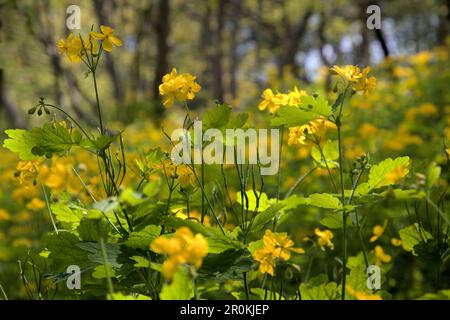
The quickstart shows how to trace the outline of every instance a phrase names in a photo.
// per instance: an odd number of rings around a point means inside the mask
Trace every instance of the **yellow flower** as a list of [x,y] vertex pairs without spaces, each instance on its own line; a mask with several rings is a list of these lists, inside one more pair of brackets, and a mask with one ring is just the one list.
[[26,208],[31,210],[34,211],[38,211],[44,208],[45,208],[46,204],[45,202],[38,198],[33,198],[26,206]]
[[72,46],[73,36],[72,32],[66,39],[67,40],[62,39],[58,40],[57,43],[57,49],[59,54],[68,54],[68,53]]
[[176,174],[179,178],[177,179],[179,183],[182,188],[187,188],[190,186],[195,186],[196,184],[196,179],[194,174],[191,168],[186,165],[181,165],[176,168]]
[[341,76],[344,80],[351,82],[356,82],[360,79],[361,79],[362,75],[359,67],[351,65],[347,65],[343,67],[337,66],[336,65],[331,68],[330,67],[330,72],[333,74]]
[[423,103],[418,107],[417,112],[425,116],[434,116],[438,115],[438,110],[436,106],[431,103]]
[[4,209],[0,209],[0,221],[5,221],[10,220],[10,214],[5,210]]
[[100,27],[101,33],[95,32],[91,32],[91,35],[94,39],[102,41],[102,47],[105,51],[110,52],[112,51],[113,45],[117,46],[118,47],[122,46],[122,42],[120,39],[113,35],[114,30],[111,27],[102,25]]
[[59,53],[61,54],[65,54],[71,62],[80,62],[81,58],[84,53],[82,49],[83,49],[82,42],[79,36],[78,36],[74,38],[72,33],[65,39],[67,40],[61,39],[57,42],[57,48]]
[[298,89],[295,85],[294,90],[294,91],[289,92],[287,96],[288,96],[288,100],[287,104],[291,106],[295,106],[300,104],[301,100],[301,98],[308,95],[305,90],[298,90]]
[[176,165],[170,160],[168,159],[166,159],[159,162],[152,164],[152,169],[162,172],[164,175],[170,178],[172,178],[174,175],[176,169]]
[[263,238],[263,242],[264,246],[260,249],[254,251],[252,255],[254,259],[260,263],[259,268],[260,273],[267,273],[273,276],[275,271],[276,263],[276,259],[281,259],[285,261],[290,260],[291,252],[300,253],[304,253],[304,250],[301,248],[293,248],[294,242],[288,237],[287,233],[274,233],[270,230],[266,230]]
[[374,294],[368,294],[362,291],[356,291],[352,286],[348,285],[346,288],[347,292],[358,300],[382,300],[381,296]]
[[298,144],[302,144],[304,145],[308,144],[308,140],[306,136],[309,134],[314,136],[319,140],[325,136],[326,131],[330,128],[336,128],[335,124],[325,119],[322,118],[313,120],[302,126],[293,127],[289,128],[288,145]]
[[172,106],[175,100],[175,99],[179,101],[192,100],[195,98],[195,94],[201,90],[201,86],[195,81],[196,77],[188,73],[178,74],[174,67],[170,73],[165,75],[162,80],[162,84],[159,85],[159,91],[160,95],[165,97],[163,100],[163,105],[167,108]]
[[31,180],[34,186],[37,182],[37,178],[39,173],[39,165],[41,161],[41,160],[38,159],[36,160],[21,161],[17,164],[15,176],[19,179],[20,184],[23,184],[28,185]]
[[301,144],[306,145],[307,143],[306,133],[308,133],[304,131],[309,129],[304,126],[296,126],[298,127],[293,127],[289,128],[288,141],[288,145]]
[[171,279],[181,265],[186,264],[190,264],[196,269],[201,267],[203,259],[208,254],[208,244],[205,238],[201,234],[197,234],[194,236],[190,229],[186,227],[182,227],[177,229],[174,236],[170,238],[163,236],[158,237],[151,243],[150,247],[154,252],[168,255],[168,257],[163,264],[162,273],[166,279]]
[[373,228],[373,234],[369,241],[371,242],[375,242],[384,232],[385,229],[387,225],[387,220],[385,220],[383,226],[379,225],[375,225]]
[[331,238],[332,240],[334,236],[331,230],[326,230],[322,231],[318,228],[317,227],[314,231],[315,235],[318,236],[318,240],[317,241],[322,250],[325,250],[325,247],[329,247],[332,250],[334,250],[334,243],[333,245]]
[[365,67],[362,72],[361,77],[358,81],[354,86],[354,90],[364,92],[364,96],[365,94],[367,96],[369,92],[373,90],[376,86],[376,78],[372,76],[368,78],[368,74],[370,71],[370,67]]
[[[266,109],[269,109],[270,114],[273,114],[278,110],[280,106],[287,105],[289,104],[290,98],[288,95],[280,93],[274,94],[272,90],[269,88],[270,89],[265,89],[262,94],[262,96],[263,100],[259,103],[258,108],[258,109],[262,111]],[[291,97],[292,100],[295,97]]]
[[401,246],[402,244],[402,240],[397,238],[392,238],[391,240],[391,244],[396,247]]
[[368,73],[371,71],[370,67],[365,67],[361,73],[359,66],[348,65],[343,67],[337,66],[333,66],[330,70],[331,73],[341,76],[345,83],[352,86],[355,91],[361,91],[366,95],[372,90],[376,87],[376,78],[372,76],[368,78]]
[[367,122],[365,122],[360,126],[359,131],[360,135],[365,138],[375,137],[377,133],[377,128],[373,125]]
[[375,250],[374,248],[376,260],[375,263],[376,265],[380,265],[383,263],[389,263],[392,259],[392,257],[384,252],[383,248],[380,246],[375,246]]

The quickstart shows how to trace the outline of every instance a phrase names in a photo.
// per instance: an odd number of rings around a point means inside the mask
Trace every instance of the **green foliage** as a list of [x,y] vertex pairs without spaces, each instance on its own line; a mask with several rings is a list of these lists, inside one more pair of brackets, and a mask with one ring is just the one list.
[[125,245],[131,248],[138,249],[146,250],[154,239],[160,235],[161,231],[161,226],[149,225],[144,228],[143,230],[139,231],[134,231],[130,233]]
[[333,282],[329,282],[328,277],[324,274],[322,274],[310,279],[307,283],[302,283],[300,286],[300,291],[302,300],[333,300],[337,299],[339,295],[337,283]]
[[418,255],[415,251],[415,246],[423,242],[427,242],[429,240],[433,238],[431,234],[425,230],[416,223],[406,227],[400,230],[399,232],[402,243],[403,248],[407,251],[412,251],[413,254]]
[[[313,147],[311,151],[311,155],[316,162],[325,168],[327,164],[329,168],[335,168],[336,164],[335,160],[337,160],[339,156],[338,144],[337,140],[330,140],[326,141],[322,148],[323,157],[318,147],[317,146]],[[326,158],[326,164],[325,162],[324,158],[325,160]]]
[[18,154],[22,160],[31,160],[43,156],[49,158],[53,155],[62,156],[67,154],[73,146],[79,146],[82,142],[82,136],[80,132],[72,128],[66,128],[66,126],[57,122],[45,124],[42,128],[34,128],[30,130],[16,129],[6,130],[5,132],[9,138],[4,141],[4,147]]
[[410,158],[406,156],[407,157],[399,157],[395,159],[389,158],[384,160],[376,165],[372,166],[369,173],[369,178],[368,182],[363,183],[358,186],[356,190],[356,195],[362,195],[367,194],[371,191],[375,189],[394,184],[393,180],[387,179],[388,175],[392,173],[396,170],[406,166],[410,163]]
[[307,123],[312,120],[317,119],[321,117],[328,117],[332,112],[331,106],[329,105],[327,100],[323,97],[319,96],[315,98],[311,96],[302,97],[301,102],[299,106],[283,106],[279,108],[277,112],[277,116],[271,120],[271,126],[283,126],[290,127],[301,126]]
[[194,289],[193,291],[192,281],[187,273],[185,269],[180,269],[174,276],[170,283],[165,283],[162,288],[160,295],[161,300],[187,300],[191,299],[194,295]]

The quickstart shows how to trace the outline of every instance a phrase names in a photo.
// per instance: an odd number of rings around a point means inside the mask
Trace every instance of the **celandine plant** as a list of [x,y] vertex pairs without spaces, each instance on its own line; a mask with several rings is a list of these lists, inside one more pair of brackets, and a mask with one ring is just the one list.
[[[86,127],[62,107],[49,103],[43,98],[28,112],[39,116],[51,115],[52,119],[41,127],[28,130],[8,129],[4,146],[20,156],[16,174],[19,183],[30,190],[39,189],[44,200],[35,199],[34,204],[47,208],[52,229],[45,237],[43,249],[37,253],[31,252],[19,265],[26,294],[33,299],[69,298],[146,299],[343,299],[390,299],[384,282],[393,258],[379,243],[389,222],[374,227],[372,237],[366,243],[361,233],[367,208],[385,199],[402,202],[411,199],[427,203],[427,214],[435,216],[439,224],[430,232],[420,220],[400,231],[400,238],[391,238],[392,246],[414,252],[443,253],[448,246],[449,219],[440,202],[436,203],[433,191],[440,174],[440,166],[430,166],[420,187],[410,188],[401,184],[411,169],[410,157],[389,158],[373,164],[369,154],[361,154],[351,165],[345,155],[346,128],[350,115],[349,102],[357,93],[368,97],[376,86],[376,79],[369,75],[370,67],[333,66],[335,100],[332,104],[323,96],[295,88],[286,93],[265,89],[258,109],[270,111],[270,139],[267,128],[259,128],[260,135],[248,122],[248,113],[236,113],[225,103],[206,110],[200,119],[195,119],[188,105],[201,89],[195,76],[173,70],[163,77],[159,90],[165,108],[181,105],[186,113],[182,129],[170,135],[162,131],[172,149],[151,148],[142,152],[140,158],[127,163],[127,149],[121,132],[112,132],[104,121],[97,80],[103,56],[123,44],[110,27],[100,26],[100,32],[93,31],[86,35],[71,35],[57,43],[58,49],[68,60],[85,66],[92,81],[98,117],[97,131]],[[94,190],[75,167],[68,174],[58,162],[63,158],[71,158],[75,148],[86,150],[97,163],[97,179],[102,190]],[[320,213],[320,227],[316,227],[312,235],[302,234],[304,242],[296,244],[286,222],[294,218],[302,225],[306,209]],[[287,166],[293,164],[287,148],[311,148],[311,166],[292,181],[288,181]],[[75,190],[83,189],[77,195],[61,192],[58,179],[63,173],[73,178]],[[318,255],[326,255],[328,261],[321,275],[311,277],[314,261]],[[359,254],[351,256],[348,249],[349,231],[357,233]],[[313,178],[320,181],[321,192],[307,192],[314,189],[305,185]],[[67,270],[79,270],[80,274],[72,274]],[[247,146],[246,139],[255,140]]]

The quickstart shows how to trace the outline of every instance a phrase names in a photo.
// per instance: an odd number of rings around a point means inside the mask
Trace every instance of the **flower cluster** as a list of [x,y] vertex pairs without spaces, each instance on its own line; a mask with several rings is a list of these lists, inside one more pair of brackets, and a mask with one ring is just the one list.
[[330,230],[326,230],[322,231],[318,228],[317,227],[314,231],[315,234],[318,238],[317,242],[321,249],[325,251],[325,247],[329,247],[332,251],[334,249],[334,245],[331,239],[333,239],[334,235],[333,234]]
[[376,78],[372,76],[369,77],[368,74],[371,70],[370,67],[366,67],[361,71],[359,67],[351,65],[348,65],[343,67],[337,66],[333,66],[330,70],[331,74],[339,75],[344,84],[344,87],[352,87],[354,91],[359,92],[363,92],[367,96],[369,92],[373,90],[376,86]]
[[39,166],[41,162],[41,160],[37,159],[38,160],[34,160],[22,161],[18,162],[16,169],[15,177],[19,179],[20,184],[23,184],[27,186],[30,185],[30,181],[33,185],[37,185],[37,180],[39,173]]
[[91,32],[83,38],[81,35],[74,37],[72,33],[65,39],[60,39],[57,43],[57,49],[60,54],[65,54],[71,62],[80,62],[86,54],[97,55],[99,54],[100,45],[103,50],[107,52],[112,52],[113,45],[118,47],[122,45],[122,41],[113,34],[114,30],[108,26],[101,25],[100,28],[101,32]]
[[170,160],[168,159],[153,164],[152,167],[153,170],[158,171],[162,173],[167,177],[174,179],[176,179],[180,186],[185,189],[191,186],[193,187],[196,186],[196,178],[193,169],[187,165],[177,165]]
[[270,230],[266,230],[263,239],[263,247],[254,251],[252,256],[256,261],[260,263],[259,268],[260,273],[267,273],[274,277],[276,265],[276,260],[279,259],[286,261],[290,259],[291,252],[300,253],[304,253],[304,250],[301,248],[293,248],[294,242],[288,237],[287,233],[274,233]]
[[274,93],[271,88],[263,90],[262,96],[263,100],[259,103],[258,108],[262,111],[268,109],[271,114],[274,114],[280,107],[285,105],[294,106],[299,104],[303,96],[307,96],[307,93],[303,90],[299,90],[296,86],[293,91],[288,92],[287,94],[283,93]]
[[171,72],[163,77],[162,82],[159,87],[159,92],[161,96],[164,96],[163,105],[167,108],[171,107],[176,99],[181,102],[188,100],[193,100],[196,94],[200,91],[201,87],[196,81],[196,77],[188,73],[177,74],[177,71],[174,67]]
[[171,279],[181,265],[188,264],[197,269],[201,267],[203,259],[208,254],[208,244],[206,239],[200,234],[193,235],[192,231],[186,227],[182,227],[176,230],[174,237],[168,238],[164,236],[160,236],[151,243],[150,247],[154,252],[168,255],[168,257],[163,264],[162,271],[163,276],[167,279]]
[[312,135],[315,137],[313,141],[311,141],[315,143],[323,137],[325,136],[326,131],[330,128],[336,128],[335,124],[328,120],[323,118],[310,121],[306,124],[302,126],[291,127],[289,128],[288,143],[289,145],[300,144],[304,145],[308,144],[308,135]]

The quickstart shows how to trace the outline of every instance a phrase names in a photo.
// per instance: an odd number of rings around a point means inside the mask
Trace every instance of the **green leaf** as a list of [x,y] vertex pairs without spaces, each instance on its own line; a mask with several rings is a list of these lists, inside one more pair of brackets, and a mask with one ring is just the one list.
[[[109,263],[105,264],[107,265],[98,265],[98,266],[94,268],[92,275],[93,278],[99,279],[103,279],[107,278],[107,274],[112,278],[116,277],[115,271]],[[105,269],[108,269],[108,273],[106,272],[107,270]]]
[[[247,191],[246,192],[246,193],[248,201],[248,208],[249,212],[252,212],[256,210],[257,200],[255,193],[251,190]],[[265,210],[270,206],[268,197],[267,196],[264,192],[260,195],[258,191],[257,194],[260,198],[259,200],[259,204],[257,212],[261,212]],[[239,190],[236,194],[236,201],[240,204],[242,205],[241,201],[242,201],[241,193]],[[244,201],[244,208],[247,209],[247,201],[245,197],[245,195],[243,199]]]
[[355,195],[363,195],[368,193],[372,190],[378,188],[395,184],[391,179],[387,179],[390,174],[403,167],[407,167],[410,162],[410,158],[406,156],[404,157],[399,157],[395,159],[388,158],[377,164],[372,166],[369,173],[369,178],[368,182],[360,184],[356,189]]
[[202,266],[199,271],[199,276],[209,279],[213,278],[218,281],[229,280],[242,280],[242,272],[248,272],[252,269],[253,261],[249,255],[249,251],[240,249],[242,250],[228,250],[218,254],[209,254],[204,260]]
[[331,229],[338,229],[343,227],[343,223],[342,214],[336,213],[327,213],[320,221],[321,224]]
[[125,245],[132,248],[136,249],[140,249],[144,250],[149,249],[149,246],[153,240],[159,236],[161,231],[161,226],[149,225],[144,228],[143,230],[139,231],[134,231],[130,233]]
[[187,273],[184,269],[180,269],[175,274],[171,282],[172,283],[165,283],[162,288],[160,295],[161,300],[190,300],[194,296],[194,292],[192,282]]
[[430,188],[434,186],[438,181],[441,174],[441,167],[437,166],[434,162],[430,164],[427,170],[426,177],[426,182],[427,188]]
[[328,117],[332,112],[331,106],[328,103],[326,99],[320,96],[316,98],[312,96],[307,96],[302,97],[301,102],[299,106],[284,106],[280,107],[277,111],[277,116],[271,120],[271,126],[282,126],[291,127],[300,126],[305,124],[312,120],[317,119],[323,117]]
[[98,241],[103,238],[103,239],[107,239],[109,233],[111,229],[111,225],[103,216],[100,212],[96,211],[91,211],[87,216],[80,221],[80,224],[77,229],[80,237],[83,241]]
[[248,119],[248,113],[238,113],[237,115],[230,119],[226,127],[230,129],[235,129],[244,127]]
[[339,199],[336,197],[330,194],[324,193],[320,194],[311,194],[309,197],[310,201],[309,205],[315,206],[320,208],[333,209],[339,209],[343,206],[342,205]]
[[137,268],[149,268],[150,266],[150,262],[147,258],[140,256],[133,256],[129,258],[136,262],[133,266]]
[[256,215],[256,216],[253,223],[251,228],[251,232],[253,232],[257,231],[261,229],[276,216],[276,215],[284,206],[284,204],[280,203],[271,206],[264,211]]
[[[99,243],[89,242],[82,242],[76,244],[77,247],[87,252],[89,252],[88,257],[89,260],[95,263],[102,264],[104,263],[104,260],[100,245]],[[121,253],[120,246],[114,243],[105,243],[105,251],[107,258],[106,262],[110,264],[115,268],[119,268],[123,265],[117,261],[118,258]]]
[[311,149],[311,155],[315,161],[325,167],[328,163],[328,168],[332,168],[336,167],[335,159],[336,160],[337,160],[339,156],[338,141],[336,140],[328,140],[324,145],[322,148],[323,155],[326,160],[326,164],[325,162],[320,151],[318,147],[316,146]]
[[88,258],[88,253],[77,246],[80,242],[77,236],[69,232],[61,231],[57,234],[53,232],[48,234],[44,238],[44,242],[49,252],[48,258],[51,266],[54,273],[61,272],[66,272],[68,265],[76,265],[83,269],[95,265]]
[[136,206],[144,202],[146,197],[142,194],[137,192],[130,188],[126,188],[120,195],[119,198],[122,203],[126,203],[130,206]]
[[80,223],[83,216],[87,214],[87,210],[83,210],[78,207],[72,207],[69,203],[59,202],[57,203],[51,204],[51,211],[55,216],[57,220],[63,224],[67,228],[72,229],[76,229]]
[[321,274],[309,280],[308,283],[302,283],[300,286],[300,291],[302,300],[335,300],[339,296],[338,287],[335,282],[328,282],[328,278],[325,274]]
[[402,245],[403,249],[407,251],[411,251],[414,255],[418,254],[414,251],[414,247],[419,244],[433,238],[431,234],[423,229],[424,228],[419,228],[419,224],[415,223],[414,224],[404,228],[399,231],[399,234],[402,241]]
[[161,181],[160,179],[155,179],[146,184],[142,192],[147,196],[147,197],[152,198],[158,195],[160,191],[162,182]]
[[68,153],[73,146],[79,146],[82,142],[82,135],[74,129],[68,128],[57,122],[45,124],[42,128],[35,128],[31,130],[15,129],[5,131],[9,138],[4,141],[4,146],[10,150],[19,154],[19,157],[23,160],[30,160],[42,156],[49,158],[53,155],[63,156]]
[[204,129],[215,128],[220,128],[227,124],[229,120],[231,111],[231,107],[229,105],[225,104],[218,104],[214,108],[206,110],[205,112],[202,119],[203,123],[203,127]]
[[116,140],[118,136],[120,136],[122,132],[120,132],[111,136],[109,135],[103,134],[97,137],[95,140],[86,142],[84,145],[84,147],[96,153],[103,151],[109,148],[112,143]]

